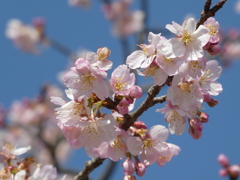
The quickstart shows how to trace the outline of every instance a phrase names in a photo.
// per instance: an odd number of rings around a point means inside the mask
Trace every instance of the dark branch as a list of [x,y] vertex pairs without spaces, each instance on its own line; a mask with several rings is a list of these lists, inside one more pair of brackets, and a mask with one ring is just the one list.
[[74,178],[74,180],[89,180],[88,175],[89,177],[89,175],[93,170],[101,165],[105,159],[97,158],[92,158],[92,159],[86,162],[85,165],[84,169],[77,175]]
[[210,9],[211,1],[212,0],[207,0],[204,6],[204,9],[201,14],[201,18],[198,20],[196,29],[202,24],[210,17],[216,16],[215,15],[215,13],[220,9],[221,9],[227,0],[222,0],[213,6],[214,7]]
[[204,6],[204,14],[206,14],[209,10],[211,6],[212,0],[207,0]]

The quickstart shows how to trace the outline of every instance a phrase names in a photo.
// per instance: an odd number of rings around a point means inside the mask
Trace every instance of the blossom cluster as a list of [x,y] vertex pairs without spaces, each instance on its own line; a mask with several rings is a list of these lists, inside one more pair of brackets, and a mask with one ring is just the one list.
[[5,163],[0,163],[0,179],[3,180],[42,180],[46,179],[51,180],[65,180],[66,176],[64,176],[60,178],[58,175],[55,167],[51,165],[46,165],[42,167],[41,166],[40,164],[36,164],[35,159],[31,157],[23,158],[25,159],[20,160],[19,156],[25,153],[31,149],[30,145],[27,147],[17,148],[11,144],[6,144],[2,147],[2,151],[0,152],[0,156],[3,156],[5,160]]
[[[160,34],[154,34],[150,32],[148,38],[149,44],[139,44],[140,50],[135,51],[126,58],[126,65],[119,65],[112,73],[108,84],[106,81],[108,70],[112,68],[112,63],[109,59],[111,52],[107,47],[100,47],[96,52],[89,52],[82,58],[77,59],[73,67],[64,75],[63,79],[64,83],[67,88],[65,91],[67,96],[70,100],[66,101],[60,97],[52,96],[51,101],[55,104],[61,106],[56,111],[58,121],[58,125],[72,148],[77,149],[84,147],[89,157],[109,158],[114,161],[127,157],[123,165],[125,175],[124,179],[135,179],[134,172],[139,176],[143,176],[147,167],[151,165],[155,162],[161,166],[170,161],[172,157],[178,155],[180,148],[176,145],[166,142],[169,133],[179,135],[183,134],[186,128],[186,119],[188,119],[189,125],[189,133],[194,139],[198,139],[202,136],[203,124],[208,122],[208,114],[202,112],[203,107],[203,102],[207,102],[209,106],[215,106],[218,102],[212,98],[222,92],[222,85],[216,81],[221,74],[222,69],[216,60],[207,61],[204,57],[204,53],[216,54],[219,52],[218,44],[219,40],[218,35],[219,23],[213,18],[209,18],[204,24],[197,27],[193,18],[189,18],[180,25],[175,22],[173,22],[165,27],[177,36],[168,40]],[[120,128],[124,125],[126,116],[133,108],[136,100],[142,96],[142,90],[140,86],[135,85],[136,79],[135,74],[129,69],[136,70],[139,75],[147,77],[152,76],[155,84],[159,86],[164,86],[167,80],[171,79],[166,97],[167,107],[155,111],[165,114],[164,120],[169,124],[168,129],[161,125],[156,125],[148,129],[144,122],[138,121],[134,122],[128,129]],[[110,109],[112,113],[103,113],[103,107]],[[113,93],[112,98],[110,98],[109,85]],[[135,160],[135,162],[131,160],[132,156]]]
[[219,175],[222,177],[229,176],[231,180],[232,179],[237,179],[240,174],[240,165],[238,164],[237,164],[230,166],[230,162],[228,158],[224,154],[220,154],[218,157],[218,161],[220,165],[224,168],[219,171]]

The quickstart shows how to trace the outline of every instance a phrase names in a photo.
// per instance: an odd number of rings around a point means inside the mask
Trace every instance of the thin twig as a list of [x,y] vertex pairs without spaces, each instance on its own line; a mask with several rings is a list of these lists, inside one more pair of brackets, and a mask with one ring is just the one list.
[[74,63],[77,58],[77,55],[75,53],[65,46],[57,41],[53,39],[48,37],[44,37],[42,41],[43,44],[45,44],[49,45],[56,50],[65,56],[66,56],[72,60]]
[[196,29],[202,24],[210,17],[216,16],[215,15],[215,13],[220,9],[221,9],[227,0],[222,0],[213,6],[214,7],[210,9],[211,1],[212,0],[207,0],[204,6],[204,9],[201,14],[201,18],[198,20],[197,24]]

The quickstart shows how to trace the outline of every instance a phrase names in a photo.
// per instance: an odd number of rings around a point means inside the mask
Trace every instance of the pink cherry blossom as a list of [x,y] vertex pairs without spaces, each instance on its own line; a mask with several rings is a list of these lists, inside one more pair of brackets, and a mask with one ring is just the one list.
[[210,37],[209,41],[210,43],[214,43],[215,44],[219,42],[219,27],[220,29],[218,21],[215,20],[215,18],[211,17],[206,20],[208,21],[205,21],[203,25],[209,29],[209,33]]
[[165,114],[164,120],[168,123],[169,123],[169,131],[171,134],[182,135],[186,128],[186,115],[187,113],[177,107],[172,105],[169,101],[167,107],[161,109],[157,109],[156,112],[162,112],[160,113]]
[[199,85],[202,92],[205,96],[205,94],[209,94],[215,96],[219,94],[223,89],[222,90],[222,85],[216,81],[220,76],[222,72],[222,67],[218,66],[218,62],[216,60],[212,60],[207,62],[206,67],[202,73],[202,74],[199,78]]
[[102,71],[96,67],[92,66],[89,62],[84,59],[79,58],[75,63],[75,66],[71,68],[71,69],[64,77],[64,82],[67,87],[75,89],[77,91],[74,91],[74,96],[78,96],[79,97],[83,95],[87,96],[88,97],[93,93],[95,93],[100,99],[104,99],[108,97],[109,95],[109,91],[108,87],[106,83],[103,79],[107,76],[106,72]]
[[123,158],[128,149],[126,144],[127,140],[130,136],[127,132],[119,128],[117,128],[115,129],[116,133],[116,138],[112,140],[109,142],[103,142],[99,147],[94,149],[94,153],[95,153],[97,157],[104,158],[109,158],[114,161],[118,161],[118,160]]
[[85,57],[86,60],[92,65],[97,67],[102,70],[107,70],[112,68],[112,61],[108,60],[108,58],[110,55],[111,51],[106,47],[102,47],[98,48],[98,49],[97,53],[92,52],[88,52]]
[[115,93],[124,96],[129,95],[130,91],[131,93],[131,88],[134,84],[136,79],[134,73],[130,73],[130,69],[126,66],[128,65],[119,65],[112,73],[110,81],[109,79],[111,87],[114,92]]
[[153,126],[145,136],[141,138],[139,137],[130,137],[127,142],[127,146],[130,153],[135,156],[140,155],[141,161],[147,166],[151,165],[152,164],[157,160],[158,156],[164,155],[165,154],[169,151],[169,147],[165,141],[168,137],[168,131],[165,127],[160,125],[155,125],[157,126]]
[[201,58],[196,61],[191,60],[182,64],[179,68],[179,73],[182,77],[186,77],[188,75],[192,77],[193,78],[200,77],[202,75],[202,71],[205,69],[206,63],[207,60],[205,58]]
[[151,65],[141,71],[137,70],[138,74],[142,76],[148,77],[152,75],[152,77],[154,81],[154,83],[160,86],[164,84],[166,81],[166,80],[168,77],[167,73],[155,63],[152,63]]
[[169,87],[167,95],[167,101],[171,101],[172,105],[176,105],[181,109],[185,111],[189,111],[194,110],[198,107],[201,107],[202,101],[203,103],[203,96],[200,91],[199,88],[193,79],[188,77],[184,78],[181,78],[180,75],[175,75],[172,82],[172,85]]
[[155,34],[151,32],[150,32],[148,36],[149,45],[143,44],[139,45],[139,47],[143,50],[139,50],[135,51],[128,56],[126,62],[126,63],[131,69],[142,68],[147,68],[152,63],[155,58],[157,53],[157,49],[156,48],[161,39],[165,39],[161,36],[160,35],[162,34]]
[[181,148],[173,144],[169,143],[168,144],[168,145],[170,149],[169,153],[163,156],[159,156],[156,161],[159,166],[161,167],[171,160],[173,156],[175,156],[179,154],[180,149]]
[[173,33],[177,35],[177,37],[176,38],[172,38],[164,43],[162,49],[163,54],[169,59],[170,58],[180,57],[184,56],[185,59],[190,60],[197,60],[202,57],[203,57],[204,53],[202,48],[206,45],[209,40],[210,36],[209,33],[209,29],[201,25],[196,30],[196,23],[193,18],[189,18],[183,22],[182,26],[172,21],[172,25],[169,24],[165,27]]

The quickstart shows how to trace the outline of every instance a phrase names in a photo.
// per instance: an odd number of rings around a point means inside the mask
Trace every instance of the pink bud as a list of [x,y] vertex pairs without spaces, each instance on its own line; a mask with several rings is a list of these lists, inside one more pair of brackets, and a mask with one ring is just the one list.
[[136,163],[135,167],[136,165],[136,174],[141,177],[145,174],[146,170],[146,166],[142,163],[138,162],[140,163]]
[[210,94],[206,94],[205,96],[204,94],[204,102],[210,102],[212,98]]
[[215,55],[221,52],[221,47],[218,45],[215,45],[211,46],[208,50],[209,54],[214,55]]
[[203,48],[204,50],[208,50],[210,47],[211,43],[209,41]]
[[208,102],[206,103],[211,107],[213,107],[217,105],[218,103],[218,101],[214,99],[212,99]]
[[188,131],[189,131],[189,133],[192,137],[193,139],[197,140],[197,139],[201,138],[202,134],[202,132],[200,131],[196,131],[192,128],[190,127]]
[[202,112],[200,116],[200,121],[204,123],[207,123],[208,121],[209,115],[206,113]]
[[222,177],[228,176],[227,175],[228,173],[226,169],[222,169],[219,171],[219,175]]
[[124,170],[124,174],[128,175],[132,175],[135,171],[135,163],[128,158],[127,158],[123,164],[122,165]]
[[224,167],[228,167],[229,165],[229,159],[223,154],[221,154],[218,156],[218,160],[219,164],[223,166]]
[[128,109],[129,103],[128,101],[124,99],[125,100],[121,100],[119,104],[117,106],[118,109],[120,114],[127,114],[128,113]]
[[190,125],[194,130],[195,131],[202,131],[203,127],[201,121],[197,118],[193,118],[195,119],[190,119]]
[[14,168],[13,166],[8,166],[8,168],[11,172]]
[[137,180],[135,176],[129,175],[125,175],[123,179],[124,180]]
[[41,27],[45,25],[45,19],[41,17],[36,17],[38,18],[34,18],[32,21],[33,26],[36,27]]
[[135,85],[133,86],[132,86],[130,90],[130,94],[129,95],[134,98],[141,98],[142,96],[142,91],[141,87]]
[[240,173],[240,166],[238,165],[234,165],[229,168],[229,173],[233,176],[238,176]]
[[147,127],[145,123],[141,121],[137,121],[133,123],[135,124],[131,125],[135,127],[138,129],[147,129]]

